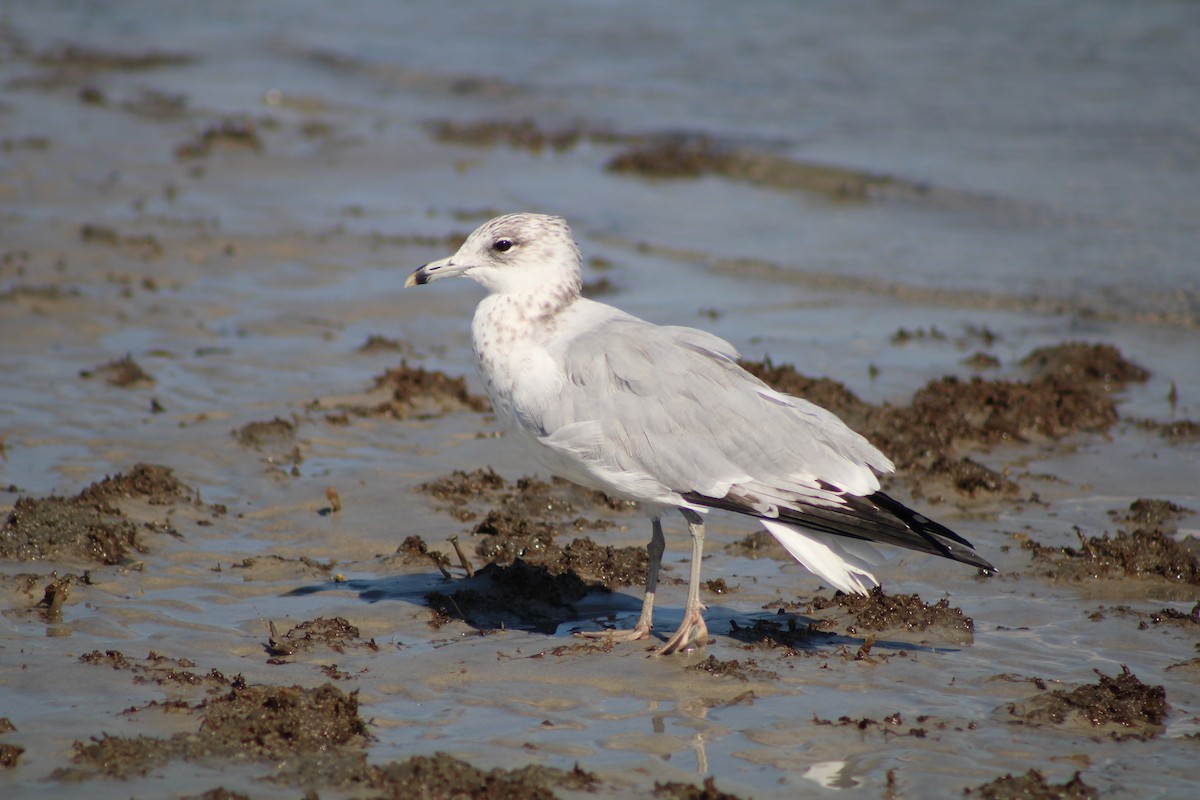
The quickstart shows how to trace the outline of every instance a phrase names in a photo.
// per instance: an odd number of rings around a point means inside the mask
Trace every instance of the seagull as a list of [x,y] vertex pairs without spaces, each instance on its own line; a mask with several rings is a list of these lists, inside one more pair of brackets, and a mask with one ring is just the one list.
[[713,334],[687,327],[657,325],[582,296],[581,255],[566,221],[556,216],[517,212],[497,217],[479,226],[453,255],[424,265],[407,277],[406,288],[460,275],[476,282],[489,292],[473,313],[472,340],[478,371],[498,416],[517,443],[543,468],[574,483],[640,504],[652,521],[648,572],[640,617],[633,629],[590,633],[630,642],[650,637],[658,577],[665,545],[661,519],[672,508],[684,516],[692,543],[690,574],[682,624],[657,652],[665,655],[708,643],[699,594],[705,513],[714,508],[754,518],[803,566],[843,592],[865,594],[879,584],[871,569],[883,559],[874,544],[893,545],[943,557],[994,573],[994,568],[960,535],[880,492],[879,477],[896,469],[885,455],[831,412],[803,399],[777,392],[742,368],[735,347]]

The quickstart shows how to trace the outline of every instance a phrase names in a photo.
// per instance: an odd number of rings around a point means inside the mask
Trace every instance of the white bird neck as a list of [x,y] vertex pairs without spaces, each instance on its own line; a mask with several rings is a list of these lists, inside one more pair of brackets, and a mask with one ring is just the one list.
[[511,282],[505,287],[488,287],[493,290],[479,305],[475,318],[481,322],[487,317],[496,323],[518,323],[518,330],[530,330],[529,322],[545,323],[562,313],[581,297],[581,281],[578,271],[564,276],[560,271],[554,280]]

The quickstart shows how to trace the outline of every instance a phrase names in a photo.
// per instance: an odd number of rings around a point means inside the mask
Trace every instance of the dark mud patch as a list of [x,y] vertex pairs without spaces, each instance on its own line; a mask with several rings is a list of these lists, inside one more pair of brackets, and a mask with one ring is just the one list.
[[189,65],[197,60],[196,56],[185,53],[157,51],[127,52],[104,50],[76,43],[67,43],[48,48],[33,55],[31,60],[46,67],[67,68],[89,74],[99,71],[144,71]]
[[472,501],[481,501],[494,502],[509,491],[509,483],[489,466],[469,472],[456,470],[449,475],[419,484],[418,490],[444,502],[450,503],[454,509],[462,508]]
[[548,131],[529,118],[515,121],[489,120],[465,123],[447,120],[439,120],[426,123],[425,127],[435,139],[442,142],[477,147],[505,146],[537,153],[549,150],[560,152],[568,151],[583,143],[604,144],[614,144],[628,139],[609,130],[579,124]]
[[449,475],[418,485],[418,490],[450,505],[454,515],[464,521],[478,519],[478,514],[471,508],[480,504],[490,504],[512,512],[533,516],[574,517],[586,508],[632,511],[636,509],[636,504],[609,497],[601,492],[582,487],[560,478],[553,478],[548,482],[530,477],[523,477],[514,482],[506,481],[489,466],[468,472],[456,470]]
[[553,573],[546,568],[517,559],[507,566],[489,563],[472,578],[460,583],[459,588],[449,593],[433,592],[426,594],[426,600],[432,610],[431,626],[438,628],[452,620],[461,620],[480,630],[493,630],[511,627],[549,634],[555,632],[561,623],[579,617],[572,604],[584,598],[590,590],[604,588],[597,586],[589,586],[574,572]]
[[22,283],[12,285],[0,292],[0,303],[13,303],[22,305],[29,310],[41,313],[47,311],[47,304],[54,304],[59,303],[69,298],[76,298],[82,295],[80,290],[75,287],[51,283],[37,285]]
[[340,616],[333,618],[319,618],[299,623],[284,634],[277,635],[274,624],[271,624],[271,637],[268,642],[268,650],[274,656],[287,656],[303,651],[313,651],[319,649],[329,650],[339,654],[345,653],[348,648],[362,648],[376,652],[380,649],[373,639],[365,640],[361,638],[359,629]]
[[1182,517],[1195,513],[1193,510],[1162,499],[1139,498],[1133,501],[1126,510],[1109,510],[1108,515],[1115,520],[1132,526],[1158,528],[1169,526],[1173,531],[1175,521]]
[[160,257],[164,254],[164,248],[161,242],[152,234],[134,235],[121,235],[114,228],[91,223],[80,226],[80,240],[86,244],[106,246],[120,249],[127,253],[144,261],[148,261]]
[[1183,627],[1200,626],[1200,601],[1187,612],[1165,607],[1156,611],[1143,611],[1122,605],[1109,608],[1102,607],[1088,615],[1090,620],[1097,621],[1102,621],[1110,614],[1121,617],[1130,617],[1138,620],[1138,629],[1144,629],[1165,625]]
[[415,356],[415,349],[411,343],[377,334],[371,334],[355,351],[362,354],[389,353],[401,353],[407,356]]
[[256,451],[262,455],[270,470],[274,471],[279,475],[287,474],[293,477],[300,475],[300,465],[304,460],[304,455],[299,444],[295,442],[298,425],[298,420],[295,416],[290,420],[277,417],[270,420],[253,421],[233,431],[232,435],[242,446]]
[[[839,727],[853,728],[863,732],[876,731],[889,735],[912,736],[918,738],[924,738],[927,734],[927,729],[923,727],[915,727],[907,726],[899,712],[894,712],[878,720],[865,716],[857,719],[847,716],[842,716],[835,720],[823,719],[814,715],[812,722],[816,726]],[[917,719],[919,726],[931,721],[929,717],[922,716]],[[938,723],[938,727],[944,727],[943,723]]]
[[918,328],[911,330],[901,327],[890,337],[890,343],[894,345],[905,345],[912,342],[935,341],[943,341],[947,340],[947,335],[935,325],[928,328]]
[[[73,766],[56,770],[51,779],[72,784],[103,776],[123,780],[145,776],[176,760],[205,764],[219,770],[228,762],[264,764],[263,780],[310,789],[318,787],[365,789],[380,797],[449,797],[488,800],[554,799],[559,791],[574,794],[595,792],[604,786],[596,776],[578,768],[567,770],[531,765],[509,770],[501,768],[484,771],[444,753],[381,764],[367,764],[366,749],[372,739],[360,714],[356,692],[346,693],[329,683],[315,688],[246,685],[240,676],[225,682],[218,694],[194,706],[179,702],[151,706],[199,716],[198,729],[164,738],[146,736],[126,737],[103,735],[76,744]],[[86,662],[139,672],[169,661],[153,654],[146,660],[130,659],[115,651],[85,655]],[[235,797],[222,788],[205,793],[204,797]],[[0,751],[15,760],[22,749],[14,746]]]
[[946,427],[941,437],[949,445],[964,443],[988,445],[1012,441],[1027,441],[1036,437],[1057,439],[1078,431],[1104,431],[1118,419],[1115,404],[1107,395],[1109,384],[1092,385],[1054,376],[1047,376],[1025,382],[993,381],[976,378],[966,381],[953,377],[946,377],[929,384],[914,396],[910,414],[916,415],[914,421],[928,429],[936,421]]
[[1149,620],[1153,625],[1166,624],[1173,624],[1184,626],[1200,625],[1200,601],[1188,612],[1183,612],[1165,607],[1149,614]]
[[227,759],[278,763],[297,756],[310,756],[349,746],[361,747],[368,739],[366,724],[358,714],[357,693],[346,694],[329,683],[319,688],[247,686],[236,680],[228,694],[205,701],[200,707],[202,721],[197,732],[176,734],[170,738],[101,736],[86,744],[77,741],[73,768],[59,769],[52,777],[64,781],[86,780],[98,775],[122,779],[143,776],[172,760],[203,761]]
[[0,152],[8,153],[20,151],[42,152],[48,149],[52,143],[49,138],[41,136],[25,136],[27,137],[13,138],[5,137],[0,139]]
[[[839,591],[831,598],[818,597],[807,603],[799,602],[765,606],[778,610],[773,619],[757,618],[747,627],[730,620],[730,637],[746,644],[748,649],[782,650],[788,656],[820,654],[821,650],[834,646],[834,654],[843,659],[873,663],[885,662],[893,655],[906,656],[908,652],[896,646],[906,641],[916,644],[931,642],[958,644],[973,643],[973,621],[944,598],[933,604],[925,603],[916,595],[888,595],[878,586],[867,596],[848,595]],[[887,636],[889,653],[872,652],[881,635]]]
[[256,126],[251,120],[242,118],[231,118],[222,121],[201,131],[193,138],[178,145],[175,149],[175,157],[180,160],[191,160],[207,158],[215,152],[222,151],[230,152],[243,151],[258,153],[263,151],[264,145]]
[[756,659],[747,659],[744,663],[735,659],[723,661],[711,655],[704,660],[686,668],[687,671],[703,672],[716,677],[727,677],[746,682],[753,678],[757,680],[779,680],[779,674],[772,671],[759,668]]
[[408,365],[403,359],[398,367],[389,369],[375,377],[370,395],[385,394],[385,398],[376,402],[340,404],[336,407],[345,414],[363,417],[389,417],[397,419],[418,418],[430,418],[461,411],[481,413],[491,409],[488,399],[469,393],[465,378],[449,376],[442,372]]
[[929,480],[963,496],[1014,495],[1019,488],[1010,478],[962,455],[961,450],[980,450],[1003,443],[1055,440],[1079,432],[1105,432],[1119,419],[1112,394],[1131,381],[1146,380],[1146,371],[1123,358],[1117,349],[1107,344],[1069,343],[1034,351],[1021,362],[1036,374],[1026,381],[987,380],[976,376],[965,381],[951,375],[931,382],[914,394],[910,406],[874,405],[864,402],[835,380],[805,377],[788,365],[777,366],[768,361],[742,363],[746,369],[777,390],[803,398],[829,409],[883,450],[912,484],[914,492],[927,493]]
[[[298,576],[309,578],[315,577],[324,581],[337,580],[337,576],[332,574],[337,564],[336,560],[323,562],[306,555],[295,557],[281,556],[274,553],[260,556],[247,557],[230,565],[228,569],[242,571],[247,580],[277,580],[294,579]],[[214,571],[221,572],[222,568],[218,565]],[[296,590],[297,594],[304,594],[304,590]]]
[[428,545],[420,536],[409,535],[395,551],[394,557],[399,559],[401,563],[412,566],[419,565],[426,565],[431,562],[437,566],[448,579],[450,575],[446,568],[451,564],[449,557],[439,551],[431,550]]
[[[564,152],[584,144],[623,149],[611,156],[604,167],[610,172],[648,179],[691,179],[710,176],[786,191],[802,191],[821,195],[835,201],[859,202],[882,197],[926,198],[932,194],[927,185],[866,171],[795,159],[763,148],[740,144],[701,133],[679,132],[628,133],[581,123],[550,129],[529,120],[500,120],[465,122],[440,120],[426,123],[427,130],[439,141],[476,147],[504,146],[536,153],[547,151]],[[972,198],[953,196],[960,204]]]
[[183,800],[253,800],[250,796],[245,794],[228,790],[223,787],[218,787],[194,796],[188,795],[183,797]]
[[298,427],[295,421],[276,417],[270,420],[250,422],[233,432],[234,437],[243,445],[259,449],[290,444],[294,439]]
[[139,87],[130,97],[122,101],[119,106],[121,110],[142,118],[159,121],[173,120],[182,117],[186,112],[189,100],[185,94],[166,92],[150,87]]
[[127,355],[119,359],[112,360],[90,370],[81,370],[79,374],[83,379],[102,379],[109,384],[121,388],[139,388],[154,385],[155,379],[134,361],[131,355]]
[[493,509],[472,530],[472,535],[482,537],[476,547],[476,552],[488,561],[510,562],[515,558],[528,555],[540,557],[556,547],[554,540],[560,532],[559,524],[539,518],[532,518],[502,509]]
[[867,595],[847,594],[839,591],[829,598],[817,597],[800,608],[798,604],[784,606],[785,610],[797,611],[815,618],[818,627],[828,629],[831,623],[840,627],[851,636],[857,635],[862,631],[885,632],[928,632],[938,639],[964,643],[973,642],[973,620],[962,613],[961,609],[949,605],[948,599],[943,598],[932,604],[924,602],[916,594],[890,595],[877,586]]
[[[1114,679],[1097,671],[1098,683],[1081,686],[1071,690],[1050,690],[1022,702],[1009,704],[1007,708],[1009,715],[1019,723],[1037,726],[1066,724],[1120,740],[1152,738],[1162,733],[1169,708],[1164,687],[1144,685],[1126,666]],[[1041,681],[1034,681],[1040,687],[1046,685]]]
[[[0,742],[0,768],[8,768],[17,767],[20,755],[24,752],[24,748],[16,744]],[[16,726],[6,717],[0,717],[0,736],[17,730]]]
[[167,521],[135,525],[113,503],[124,498],[140,499],[154,505],[165,505],[183,501],[194,502],[194,492],[179,482],[169,468],[156,465],[137,464],[127,473],[109,477],[86,488],[78,495],[68,498],[53,496],[42,498],[20,497],[0,530],[0,557],[22,560],[51,560],[74,556],[109,565],[123,562],[131,552],[146,552],[140,536],[142,530],[174,533],[173,529]]
[[450,377],[441,372],[412,367],[402,360],[399,367],[387,370],[375,379],[375,388],[389,390],[392,394],[389,414],[403,418],[406,409],[414,409],[418,404],[432,401],[438,405],[464,409],[476,412],[484,412],[491,408],[486,398],[471,394],[467,391],[465,379],[460,377]]
[[1059,784],[1051,784],[1037,769],[1031,769],[1019,778],[1009,774],[977,787],[964,789],[964,795],[973,797],[977,796],[983,800],[1096,800],[1099,796],[1097,789],[1085,783],[1077,771],[1069,781]]
[[79,656],[80,663],[108,667],[114,670],[131,672],[134,683],[145,684],[203,687],[211,694],[227,690],[230,685],[240,681],[240,677],[230,680],[215,668],[206,673],[197,672],[197,663],[186,658],[177,659],[161,655],[151,650],[145,658],[130,657],[117,650],[94,650]]
[[216,744],[234,745],[238,756],[272,760],[293,753],[317,752],[356,741],[362,743],[367,737],[366,724],[358,714],[357,693],[345,693],[330,684],[315,688],[258,686],[234,687],[228,695],[207,702],[201,734]]
[[0,743],[0,768],[8,768],[17,767],[20,755],[24,752],[24,748],[18,745],[7,743]]
[[[1176,671],[1194,682],[1200,681],[1200,657],[1174,663],[1165,668],[1168,671]],[[1189,738],[1200,738],[1195,734],[1190,734]]]
[[[92,585],[91,571],[86,570],[79,574],[54,570],[49,574],[28,572],[0,576],[0,585],[10,589],[16,594],[24,595],[31,600],[41,597],[34,607],[44,615],[52,615],[56,602],[61,612],[61,602],[70,596],[72,586],[87,586]],[[16,613],[10,609],[4,613]]]
[[710,175],[780,190],[816,193],[839,201],[863,201],[884,195],[922,196],[928,192],[926,187],[889,176],[829,165],[802,161],[760,150],[726,144],[702,135],[672,135],[654,137],[646,143],[633,145],[609,160],[605,168],[612,172],[647,178],[697,178]]
[[47,90],[82,86],[90,91],[80,96],[83,102],[95,103],[95,96],[99,91],[93,83],[105,72],[142,72],[186,66],[197,62],[197,56],[186,53],[153,50],[143,51],[126,51],[102,49],[80,43],[62,43],[36,51],[32,50],[23,38],[10,29],[6,29],[2,34],[10,60],[20,59],[40,68],[36,74],[12,79],[8,88]]
[[[178,480],[171,469],[165,466],[139,463],[133,466],[128,472],[105,478],[84,489],[78,497],[97,503],[114,501],[122,499],[143,499],[151,505],[171,505],[181,502],[198,503],[198,496],[195,491]],[[216,505],[213,510],[221,510]]]
[[653,797],[659,800],[742,800],[739,796],[719,790],[716,786],[714,777],[709,776],[704,779],[702,786],[675,782],[654,783]]
[[[377,232],[373,232],[368,236],[367,241],[372,250],[388,247],[411,248],[421,248],[454,252],[461,247],[469,235],[469,231],[461,231],[438,235],[412,233],[387,235]],[[468,214],[466,218],[484,220],[501,213],[498,209],[495,213],[482,216]]]
[[539,652],[529,656],[522,656],[533,659],[543,658],[547,655],[562,657],[588,655],[612,652],[617,643],[611,636],[595,641],[575,641],[569,644],[559,645]]
[[71,592],[71,587],[77,583],[90,584],[90,575],[85,573],[82,577],[71,574],[66,575],[60,578],[57,577],[45,586],[42,600],[36,606],[45,621],[49,623],[59,623],[63,621],[63,607]]
[[[564,545],[559,543],[564,534],[603,531],[616,524],[606,519],[583,517],[580,512],[586,509],[631,511],[632,505],[557,478],[549,482],[527,477],[509,483],[489,467],[468,472],[456,471],[447,476],[421,484],[417,489],[447,504],[449,513],[462,522],[476,521],[469,534],[476,539],[475,554],[487,563],[499,565],[513,564],[519,559],[529,565],[545,568],[554,576],[573,576],[593,586],[611,589],[636,584],[644,579],[649,559],[643,547],[618,547],[598,545],[588,536],[576,538]],[[490,510],[480,511],[483,505],[491,505]]]
[[102,564],[120,564],[132,552],[146,552],[139,540],[137,526],[121,516],[120,512],[73,498],[48,497],[44,498],[18,498],[0,533],[0,557],[21,561],[54,560],[69,557],[80,557]]
[[1161,435],[1173,444],[1180,444],[1200,441],[1200,421],[1192,420],[1180,420],[1162,424],[1152,423],[1159,427]]
[[576,792],[594,792],[600,787],[598,777],[577,767],[569,771],[535,765],[510,770],[495,768],[486,772],[442,752],[431,756],[416,756],[406,760],[368,769],[365,784],[374,790],[384,792],[383,796],[399,798],[466,798],[482,800],[553,800],[555,788]]
[[1001,368],[1001,361],[993,355],[981,351],[977,351],[959,362],[974,371],[994,370]]
[[[329,683],[316,688],[245,685],[239,677],[226,685],[222,693],[193,707],[172,704],[171,708],[200,716],[196,732],[179,733],[166,738],[144,736],[122,737],[105,735],[75,744],[74,766],[57,770],[51,778],[63,782],[80,782],[101,776],[125,780],[144,776],[174,760],[204,763],[219,769],[222,762],[252,762],[270,765],[267,780],[294,786],[364,787],[389,797],[555,798],[554,790],[593,791],[600,785],[596,777],[579,769],[567,771],[533,765],[514,770],[494,769],[487,773],[443,753],[379,765],[367,764],[365,749],[371,738],[359,711],[357,693],[346,693]],[[112,659],[115,669],[129,668],[125,658],[113,652],[96,660]],[[209,793],[205,796],[232,796]]]
[[1157,578],[1200,586],[1200,559],[1190,550],[1160,530],[1137,529],[1130,533],[1122,530],[1111,536],[1106,533],[1098,537],[1087,537],[1079,530],[1080,547],[1050,547],[1030,539],[1023,540],[1021,547],[1030,552],[1040,574],[1053,580],[1077,582],[1098,579],[1144,579]]
[[837,624],[820,622],[801,622],[797,617],[781,613],[774,619],[756,618],[748,626],[731,619],[729,623],[729,638],[743,643],[743,649],[777,651],[782,657],[819,656],[823,648],[835,647],[837,655],[848,660],[867,660],[873,645],[873,640],[864,641],[856,652],[849,650],[845,638],[830,632]]
[[594,299],[617,294],[619,290],[616,284],[606,277],[602,277],[592,281],[585,281],[582,286],[582,294],[585,298]]
[[1145,382],[1151,375],[1146,369],[1125,359],[1117,348],[1111,345],[1072,342],[1050,347],[1038,348],[1022,359],[1021,365],[1034,373],[1035,378],[1048,377],[1056,380],[1077,381],[1094,388],[1109,392],[1122,390],[1130,383]]
[[[532,564],[546,568],[554,575],[574,574],[591,584],[613,589],[638,584],[644,580],[648,563],[648,555],[643,547],[617,547],[597,544],[589,537],[575,538],[563,547],[536,531],[528,533],[522,524],[519,532],[510,532],[489,536],[478,544],[477,552],[488,558],[490,563],[509,563],[521,558]],[[490,524],[486,519],[481,525]]]

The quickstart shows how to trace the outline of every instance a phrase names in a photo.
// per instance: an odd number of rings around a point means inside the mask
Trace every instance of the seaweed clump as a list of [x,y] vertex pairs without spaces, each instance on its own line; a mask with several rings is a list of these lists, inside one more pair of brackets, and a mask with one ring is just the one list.
[[950,375],[933,381],[915,393],[909,406],[871,405],[834,380],[804,376],[791,366],[749,361],[742,366],[777,390],[803,398],[829,409],[883,450],[904,474],[916,478],[940,478],[961,495],[1014,495],[1019,488],[1011,479],[959,453],[962,448],[980,449],[999,444],[1066,437],[1077,432],[1104,432],[1120,418],[1112,394],[1131,382],[1144,381],[1149,375],[1143,368],[1127,360],[1111,345],[1072,342],[1033,351],[1021,363],[1033,376],[1027,380],[986,380],[978,376],[965,380]]
[[1127,667],[1122,667],[1122,672],[1113,678],[1097,671],[1100,681],[1070,690],[1051,690],[1021,703],[1009,704],[1009,714],[1024,724],[1036,725],[1069,723],[1109,735],[1117,740],[1153,738],[1162,732],[1169,709],[1164,687],[1143,684]]
[[1042,773],[1035,769],[1030,769],[1026,774],[1016,777],[1009,774],[977,787],[964,789],[964,795],[971,796],[977,794],[983,800],[1097,800],[1099,795],[1095,788],[1085,783],[1077,771],[1069,781],[1059,784],[1050,784]]
[[157,465],[137,464],[129,472],[106,478],[87,487],[74,497],[51,496],[43,498],[19,497],[0,530],[0,557],[24,561],[54,559],[75,556],[108,565],[121,563],[133,552],[146,552],[139,538],[140,529],[114,505],[117,500],[131,498],[144,500],[152,505],[165,505],[192,499],[194,493],[175,478],[172,469]]

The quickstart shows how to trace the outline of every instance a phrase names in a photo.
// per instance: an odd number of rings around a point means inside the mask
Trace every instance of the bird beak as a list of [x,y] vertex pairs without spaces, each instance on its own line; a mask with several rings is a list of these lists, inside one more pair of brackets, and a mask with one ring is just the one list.
[[406,279],[405,288],[417,285],[423,285],[444,278],[458,276],[467,271],[468,267],[454,263],[453,256],[431,262],[417,269]]

